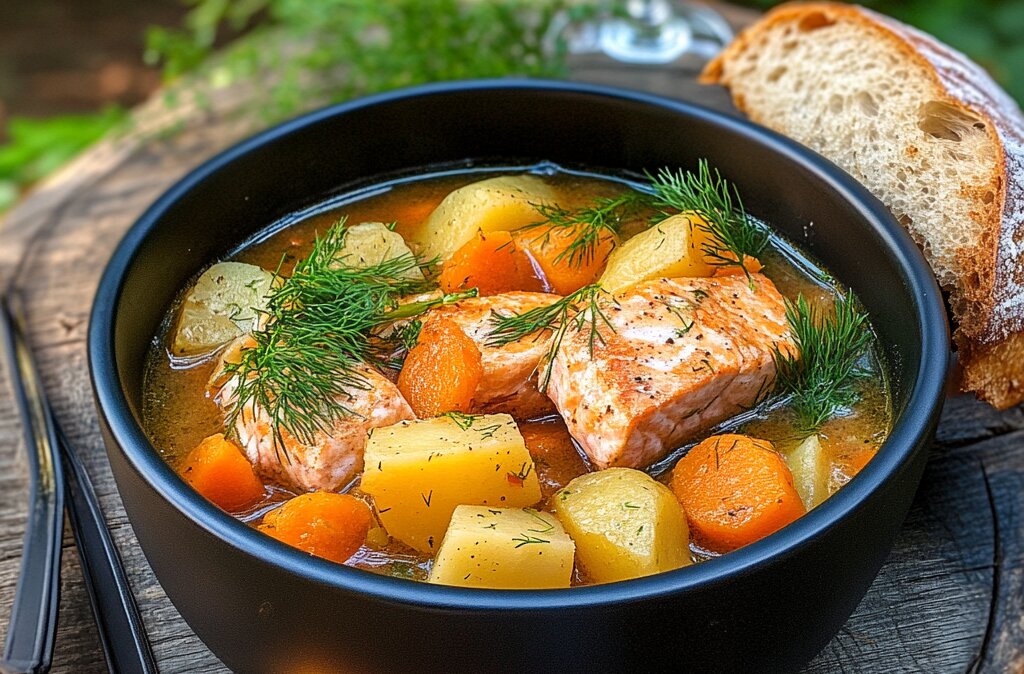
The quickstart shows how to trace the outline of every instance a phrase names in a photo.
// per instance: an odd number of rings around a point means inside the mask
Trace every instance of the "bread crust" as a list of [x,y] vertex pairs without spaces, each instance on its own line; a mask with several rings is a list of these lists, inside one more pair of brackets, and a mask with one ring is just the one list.
[[[935,98],[982,120],[986,134],[997,149],[997,167],[987,185],[963,190],[974,205],[970,216],[982,225],[983,234],[975,245],[957,251],[958,264],[963,271],[954,286],[947,288],[956,326],[954,336],[964,373],[963,387],[1002,409],[1024,401],[1024,116],[1015,102],[995,83],[987,73],[962,54],[909,26],[856,5],[822,2],[794,2],[777,7],[744,32],[705,68],[700,81],[732,87],[732,78],[728,65],[756,46],[764,34],[773,27],[790,22],[810,21],[822,25],[843,21],[852,22],[887,40],[909,61],[921,66],[932,80]],[[755,121],[763,122],[734,92],[734,103]]]

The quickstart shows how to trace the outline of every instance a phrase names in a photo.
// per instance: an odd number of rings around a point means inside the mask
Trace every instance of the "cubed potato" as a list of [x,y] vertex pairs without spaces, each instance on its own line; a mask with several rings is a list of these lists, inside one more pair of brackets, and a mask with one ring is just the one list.
[[373,430],[364,449],[364,471],[361,484],[362,491],[372,495],[381,522],[390,535],[413,548],[429,554],[435,553],[456,507],[460,505],[523,507],[536,504],[541,498],[540,487],[532,459],[512,417],[506,414],[486,415],[452,414],[429,419],[410,421]]
[[443,262],[476,235],[478,231],[486,233],[494,231],[511,231],[544,219],[531,204],[554,202],[555,193],[540,177],[524,175],[494,177],[470,184],[454,191],[445,198],[424,222],[409,233],[409,239],[417,248],[422,260],[429,261],[436,258]]
[[601,583],[630,579],[675,569],[691,563],[688,528],[684,512],[672,492],[643,472],[628,468],[610,468],[577,477],[554,496],[554,510],[577,547],[577,562],[589,580]]
[[700,225],[704,222],[697,216],[691,213],[672,216],[631,238],[612,252],[599,282],[606,291],[614,293],[620,292],[639,282],[656,278],[707,277],[713,275],[715,268],[705,261],[704,248],[711,235]]
[[784,456],[792,474],[795,488],[808,511],[817,506],[829,496],[829,483],[831,472],[831,462],[826,448],[816,434],[805,439],[795,448]]
[[[366,222],[347,227],[342,247],[335,258],[350,267],[366,268],[405,255],[412,256],[412,252],[401,235],[379,222]],[[420,269],[414,267],[400,274],[401,277],[420,280],[424,278]]]
[[265,310],[267,303],[266,297],[274,278],[273,274],[257,266],[238,262],[221,262],[214,265],[201,275],[183,301],[171,347],[176,356],[194,356],[210,352],[241,335],[252,331],[256,325],[261,310]]
[[463,505],[455,509],[430,573],[428,582],[455,586],[501,589],[540,589],[569,587],[573,571],[574,544],[554,515],[530,509],[510,509]]

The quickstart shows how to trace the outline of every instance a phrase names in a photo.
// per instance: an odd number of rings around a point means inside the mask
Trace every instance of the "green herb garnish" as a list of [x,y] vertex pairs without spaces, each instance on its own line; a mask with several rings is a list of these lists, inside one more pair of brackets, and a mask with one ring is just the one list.
[[519,537],[513,537],[512,541],[518,543],[514,547],[517,549],[528,544],[543,544],[550,543],[550,540],[542,539],[538,537],[531,536],[523,532]]
[[738,266],[746,270],[744,264],[745,258],[760,256],[769,241],[769,230],[747,216],[737,188],[722,177],[717,169],[712,170],[707,161],[701,159],[696,172],[672,171],[664,167],[654,176],[648,174],[657,207],[674,211],[696,213],[704,222],[697,225],[710,234],[712,240],[704,244],[703,251],[709,263],[718,266]]
[[851,298],[838,298],[830,314],[813,307],[801,294],[794,302],[786,301],[786,317],[799,353],[782,352],[777,348],[773,352],[777,373],[777,392],[790,395],[800,430],[811,434],[837,412],[857,400],[854,383],[866,373],[857,365],[866,350],[870,335],[866,315],[858,309]]
[[407,352],[415,346],[422,328],[422,322],[418,319],[414,319],[403,324],[395,328],[392,336]]
[[534,239],[546,244],[554,230],[560,230],[573,236],[571,243],[555,257],[555,263],[567,262],[570,266],[579,267],[593,263],[602,242],[615,238],[620,232],[623,224],[649,199],[648,195],[630,191],[616,197],[600,198],[583,208],[572,210],[548,204],[532,204],[545,220],[521,228],[526,231],[543,229]]
[[477,418],[477,416],[455,411],[450,411],[440,415],[450,418],[457,426],[461,431],[469,430],[473,425]]
[[398,343],[397,337],[371,336],[374,331],[397,320],[413,318],[435,305],[456,301],[475,293],[456,293],[421,302],[399,304],[400,297],[429,289],[426,281],[407,278],[406,272],[424,266],[416,258],[408,254],[362,268],[349,266],[337,257],[344,243],[345,231],[343,218],[322,237],[316,236],[310,254],[296,265],[292,275],[271,287],[262,327],[252,333],[253,346],[241,352],[239,362],[226,364],[225,371],[239,382],[228,414],[227,427],[234,430],[239,415],[249,404],[256,404],[269,415],[278,452],[283,450],[282,430],[286,430],[300,441],[311,444],[317,431],[326,431],[343,416],[354,414],[345,402],[354,392],[370,388],[365,372],[366,366],[387,366]]
[[600,331],[601,324],[614,331],[614,327],[601,307],[601,299],[610,295],[595,284],[586,286],[547,306],[534,308],[521,314],[508,315],[494,314],[491,318],[492,328],[487,337],[487,345],[500,346],[514,342],[534,333],[549,331],[553,333],[550,347],[542,359],[539,385],[540,391],[545,391],[550,380],[552,363],[568,330],[579,333],[588,330],[587,339],[591,358],[598,342],[605,343]]
[[524,508],[523,510],[532,517],[543,525],[544,529],[528,529],[531,533],[546,534],[550,532],[554,529],[554,524],[541,516],[538,511],[532,508]]
[[[588,207],[574,211],[541,205],[536,206],[546,220],[528,227],[556,227],[568,229],[576,236],[556,260],[565,259],[576,265],[592,260],[603,237],[615,235],[632,210],[648,207],[660,208],[664,218],[672,211],[696,213],[704,222],[698,225],[710,235],[703,249],[706,259],[716,266],[739,266],[750,279],[744,263],[746,258],[760,255],[769,242],[769,230],[747,217],[736,188],[711,169],[706,160],[700,160],[697,172],[661,170],[654,176],[648,174],[650,193],[629,192],[617,197],[598,200]],[[549,306],[533,309],[518,315],[494,315],[488,345],[499,346],[513,342],[533,333],[551,331],[553,335],[551,346],[542,361],[539,385],[541,391],[545,391],[550,380],[552,363],[568,330],[589,330],[588,346],[591,357],[597,342],[603,342],[600,330],[601,323],[615,331],[598,301],[604,292],[598,283],[584,287]],[[679,314],[682,326],[675,334],[682,338],[694,325]],[[699,304],[708,294],[696,289],[694,299]]]

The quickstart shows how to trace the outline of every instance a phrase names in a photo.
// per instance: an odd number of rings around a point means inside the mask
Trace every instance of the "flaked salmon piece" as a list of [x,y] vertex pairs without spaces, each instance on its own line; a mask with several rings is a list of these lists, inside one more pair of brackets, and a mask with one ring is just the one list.
[[580,332],[568,331],[553,361],[548,393],[576,439],[596,467],[622,466],[640,468],[650,465],[687,440],[738,413],[750,408],[771,391],[776,376],[772,347],[785,351],[796,350],[785,315],[784,299],[767,276],[752,273],[750,281],[743,275],[708,278],[663,279],[644,282],[618,295],[602,299],[600,305],[615,331],[603,324],[592,357],[588,346],[589,324]]
[[483,375],[473,397],[473,411],[490,413],[505,412],[521,418],[528,418],[552,412],[553,408],[549,401],[537,391],[535,373],[539,362],[550,346],[550,333],[538,336],[532,335],[501,346],[488,345],[489,333],[493,330],[492,317],[496,314],[507,315],[520,314],[535,308],[547,306],[561,298],[556,294],[515,291],[484,297],[467,299],[448,305],[433,308],[422,318],[425,323],[443,315],[458,325],[480,350],[483,368]]
[[[316,431],[311,443],[305,444],[285,429],[280,429],[281,447],[277,446],[272,420],[265,410],[253,402],[246,405],[238,416],[233,430],[235,436],[259,474],[300,491],[337,491],[353,480],[363,468],[363,451],[370,430],[415,418],[410,406],[393,383],[375,370],[365,366],[359,370],[366,382],[365,389],[353,389],[337,401],[351,412],[338,418],[328,432]],[[232,360],[246,344],[241,342],[229,345],[216,368],[208,390],[223,409],[231,408],[237,383],[233,378],[223,376],[223,364]]]

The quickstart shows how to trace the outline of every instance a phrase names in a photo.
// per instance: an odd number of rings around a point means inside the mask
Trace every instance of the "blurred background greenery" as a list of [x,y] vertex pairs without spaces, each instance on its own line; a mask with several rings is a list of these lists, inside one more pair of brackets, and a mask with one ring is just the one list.
[[[0,212],[11,206],[24,191],[102,135],[125,125],[126,110],[152,94],[161,84],[189,75],[224,82],[272,76],[275,83],[255,114],[266,124],[309,107],[363,93],[434,80],[518,74],[555,77],[565,75],[564,54],[545,55],[543,38],[558,11],[590,12],[604,0],[387,0],[91,0],[0,0],[0,203]],[[930,32],[980,62],[1019,101],[1024,101],[1024,0],[861,0],[863,4]],[[779,3],[774,0],[739,0],[740,4],[763,10]]]

